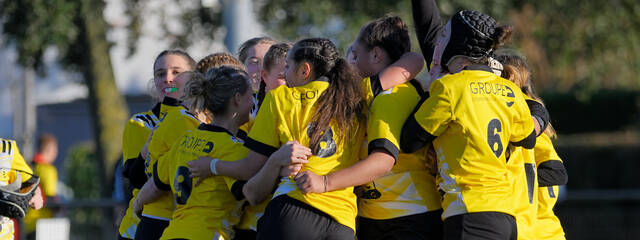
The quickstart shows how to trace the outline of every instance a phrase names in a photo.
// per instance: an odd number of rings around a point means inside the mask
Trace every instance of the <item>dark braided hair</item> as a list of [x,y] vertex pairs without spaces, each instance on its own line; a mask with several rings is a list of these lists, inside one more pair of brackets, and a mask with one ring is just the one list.
[[329,39],[323,38],[309,38],[298,41],[290,51],[290,57],[295,63],[297,68],[300,63],[306,62],[311,65],[312,76],[316,78],[324,77],[328,78],[329,86],[319,97],[315,105],[316,110],[311,121],[317,126],[313,128],[310,135],[310,148],[317,154],[320,140],[324,131],[329,129],[331,121],[335,121],[337,129],[333,129],[337,136],[338,141],[342,140],[355,129],[357,129],[364,121],[365,98],[361,83],[361,79],[357,73],[345,59],[341,58],[336,47]]

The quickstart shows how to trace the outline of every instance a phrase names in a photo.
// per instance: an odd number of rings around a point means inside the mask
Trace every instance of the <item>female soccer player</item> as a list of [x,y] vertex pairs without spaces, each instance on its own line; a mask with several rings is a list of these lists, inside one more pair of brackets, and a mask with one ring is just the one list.
[[193,70],[195,66],[195,62],[186,52],[179,50],[165,50],[157,56],[154,62],[153,71],[154,75],[153,79],[155,95],[161,96],[160,100],[167,97],[163,111],[159,101],[150,111],[133,114],[125,126],[122,145],[124,170],[123,173],[124,177],[128,178],[133,187],[133,197],[120,224],[119,231],[119,239],[133,239],[135,235],[140,219],[132,212],[132,204],[136,197],[140,188],[143,186],[147,179],[147,175],[145,172],[145,160],[140,156],[140,152],[148,137],[152,130],[159,124],[160,120],[166,113],[170,103],[170,98],[179,98],[177,87],[182,87],[175,80],[176,76],[182,72]]
[[[403,124],[420,100],[425,95],[420,84],[414,79],[408,83],[400,84],[387,91],[378,94],[371,105],[367,125],[368,157],[359,164],[370,164],[371,169],[380,169],[371,176],[378,178],[364,186],[360,198],[358,208],[358,224],[357,233],[358,239],[441,239],[442,231],[440,196],[435,185],[435,176],[430,174],[426,167],[426,148],[414,154],[406,154],[399,151],[400,132]],[[373,21],[364,26],[352,46],[353,63],[363,77],[375,77],[391,63],[410,50],[410,39],[407,27],[400,17],[388,16]]]
[[258,109],[258,96],[260,93],[265,91],[265,83],[261,79],[261,74],[263,63],[263,59],[270,46],[276,43],[276,41],[268,37],[257,37],[248,40],[241,45],[238,50],[238,58],[245,66],[251,80],[251,84],[254,94],[254,108],[252,112],[252,118],[256,116]]
[[[173,98],[175,105],[166,113],[161,122],[151,134],[148,141],[148,151],[143,147],[142,153],[148,152],[146,159],[146,171],[149,178],[153,177],[154,167],[156,162],[160,161],[161,157],[168,151],[173,143],[183,134],[187,131],[195,129],[201,122],[209,122],[212,116],[196,111],[190,111],[183,106],[189,103],[183,103]],[[173,211],[173,200],[169,194],[166,194],[159,199],[146,205],[142,214],[141,221],[137,230],[135,239],[158,239],[162,233],[162,229],[167,226]],[[182,85],[181,90],[189,81],[200,78],[202,74],[192,71],[182,73],[176,77],[176,81],[177,85]],[[147,182],[153,181],[150,179]]]
[[[515,194],[520,196],[516,210],[516,217],[518,229],[518,239],[565,239],[561,224],[553,212],[553,206],[557,200],[557,191],[558,185],[567,184],[567,175],[563,164],[556,152],[551,142],[551,137],[555,137],[555,131],[550,124],[541,135],[537,137],[535,146],[533,150],[516,150],[511,154],[512,163],[518,161],[520,156],[525,163],[519,162],[520,172],[515,184]],[[527,101],[536,101],[541,102],[540,98],[535,94],[531,80],[531,73],[528,66],[523,58],[514,54],[503,54],[496,57],[504,66],[503,76],[516,84],[528,97]]]
[[433,81],[430,87],[430,96],[406,122],[402,130],[401,143],[402,151],[413,152],[431,142],[438,153],[439,189],[444,192],[443,199],[444,239],[516,239],[516,222],[514,216],[514,200],[511,195],[512,191],[513,174],[508,167],[505,153],[506,145],[511,144],[530,149],[534,147],[536,134],[531,116],[523,95],[515,84],[494,74],[493,70],[489,66],[489,61],[493,51],[503,45],[510,35],[511,27],[499,26],[494,19],[487,15],[476,11],[460,11],[455,14],[443,29],[435,47],[433,61],[445,72],[450,74]]
[[[230,176],[237,179],[249,179],[264,165],[268,156],[285,142],[295,140],[314,149],[313,164],[305,164],[305,170],[295,182],[292,178],[285,178],[270,205],[274,204],[276,212],[282,205],[293,206],[301,202],[305,205],[298,210],[309,213],[304,215],[302,222],[292,218],[285,221],[302,225],[311,218],[323,219],[325,226],[337,230],[330,232],[318,232],[316,228],[305,231],[301,226],[299,231],[288,235],[285,228],[260,227],[262,222],[271,224],[274,220],[261,220],[259,224],[259,234],[271,238],[287,237],[296,238],[321,234],[353,238],[355,219],[355,196],[352,191],[352,186],[323,185],[323,179],[329,180],[331,176],[324,177],[316,174],[324,174],[344,168],[356,161],[364,128],[361,121],[367,104],[373,96],[373,90],[387,89],[414,77],[423,66],[415,67],[422,59],[421,55],[407,54],[386,69],[379,79],[361,79],[353,83],[353,78],[360,79],[343,58],[338,57],[336,47],[327,39],[314,38],[299,41],[287,54],[287,68],[285,76],[289,88],[281,87],[269,92],[263,104],[268,110],[261,110],[245,144],[251,150],[247,158],[234,162],[225,162],[203,158],[189,163],[191,174],[197,177],[206,177],[212,174]],[[246,185],[243,192],[252,204],[260,203],[271,191],[272,187],[266,186],[254,187],[249,190]],[[261,184],[274,185],[279,171],[264,171],[268,176],[262,181],[253,181]],[[302,166],[294,165],[298,170],[288,172],[298,172]],[[304,182],[304,192],[299,189]],[[316,209],[309,212],[307,206]],[[272,232],[260,233],[261,229]],[[366,86],[367,91],[362,90],[362,85]],[[266,217],[270,207],[261,219]],[[327,212],[318,215],[316,211]]]

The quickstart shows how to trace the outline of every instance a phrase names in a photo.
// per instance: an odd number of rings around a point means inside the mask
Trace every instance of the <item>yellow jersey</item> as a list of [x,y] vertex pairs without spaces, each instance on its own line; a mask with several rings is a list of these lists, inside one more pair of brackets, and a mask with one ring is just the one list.
[[[269,156],[288,141],[298,140],[302,145],[309,146],[310,136],[308,136],[314,125],[311,121],[315,112],[315,104],[320,96],[329,86],[328,80],[325,76],[301,86],[291,88],[282,86],[268,92],[258,113],[245,145],[250,149],[265,156]],[[330,128],[324,132],[320,145],[320,149],[311,156],[300,171],[310,171],[319,175],[325,175],[348,167],[354,164],[358,159],[361,144],[365,138],[365,127],[354,120],[353,131],[346,136],[341,142],[334,137],[335,123],[330,124]],[[293,178],[285,177],[281,181],[275,192],[274,197],[284,194],[303,202],[329,215],[339,223],[349,227],[355,231],[355,219],[357,211],[357,200],[352,187],[319,194],[315,193],[303,194],[297,187]],[[367,104],[373,96],[370,78],[363,79],[363,84],[367,92]]]
[[[513,192],[513,197],[515,202],[514,215],[517,225],[517,239],[536,239],[536,234],[535,230],[538,198],[537,197],[537,191],[538,186],[534,151],[537,147],[538,141],[533,149],[525,149],[521,147],[516,147],[510,146],[511,153],[508,164],[514,173]],[[538,136],[537,140],[541,139]]]
[[[553,208],[558,199],[559,187],[557,185],[553,186],[537,187],[537,221],[535,227],[535,231],[537,239],[551,239],[556,240],[565,239],[565,235],[559,219],[553,212]],[[535,154],[536,166],[539,166],[544,163],[550,161],[562,161],[556,152],[549,137],[545,134],[541,134],[537,140],[535,148]]]
[[377,95],[370,106],[367,127],[368,150],[370,154],[375,148],[384,149],[396,159],[396,163],[389,173],[364,186],[364,190],[377,189],[382,195],[376,199],[359,198],[358,215],[366,218],[382,220],[422,213],[441,209],[440,197],[435,184],[435,176],[428,173],[425,163],[426,157],[426,147],[414,153],[402,153],[399,149],[399,142],[401,130],[404,123],[421,99],[426,95],[417,81],[413,80],[408,83],[398,85]]
[[[167,112],[161,112],[161,104],[157,103],[151,110],[134,114],[128,121],[125,126],[123,134],[122,148],[123,154],[123,164],[125,167],[129,163],[137,160],[140,154],[142,148],[146,142],[150,133],[160,122],[159,118]],[[121,221],[119,228],[119,235],[125,238],[134,239],[137,226],[140,220],[137,215],[133,213],[133,203],[140,189],[134,188],[132,191],[132,198],[129,203],[128,207]]]
[[456,215],[467,213],[493,211],[514,215],[514,202],[511,195],[514,173],[509,170],[504,152],[509,143],[516,145],[522,145],[532,148],[535,143],[535,132],[530,113],[522,93],[515,84],[494,74],[489,67],[469,66],[459,73],[448,75],[434,81],[430,87],[430,95],[413,116],[419,127],[416,131],[435,137],[433,144],[437,154],[439,175],[437,180],[439,188],[443,193],[443,219]]
[[[160,123],[153,132],[148,146],[149,156],[145,164],[147,176],[151,178],[153,175],[153,167],[156,163],[165,153],[169,151],[171,146],[183,135],[189,130],[196,129],[201,122],[185,108],[179,105],[176,101],[173,105],[168,105],[166,113],[161,119]],[[173,199],[170,194],[166,194],[157,200],[144,206],[142,216],[167,221],[171,220],[172,213],[174,208]],[[162,108],[167,104],[164,101]]]
[[[28,165],[21,154],[15,141],[7,139],[0,138],[0,186],[6,186],[20,180],[20,185],[27,185],[31,182],[35,183],[30,174],[34,174],[32,170]],[[12,240],[14,237],[14,226],[13,221],[6,217],[0,215],[0,239],[5,240]],[[22,171],[25,172],[12,171],[11,169]]]
[[154,181],[159,188],[165,190],[171,190],[176,207],[169,225],[164,231],[161,239],[217,239],[221,237],[225,239],[231,239],[233,235],[232,225],[238,223],[240,216],[240,208],[245,201],[237,201],[231,191],[232,187],[236,180],[222,176],[215,176],[209,177],[202,181],[200,185],[195,186],[197,179],[190,178],[187,162],[194,160],[201,156],[206,156],[226,161],[233,161],[241,159],[247,156],[249,150],[243,146],[244,141],[236,137],[225,129],[221,127],[208,124],[202,124],[195,130],[190,130],[185,133],[157,163],[154,173]]

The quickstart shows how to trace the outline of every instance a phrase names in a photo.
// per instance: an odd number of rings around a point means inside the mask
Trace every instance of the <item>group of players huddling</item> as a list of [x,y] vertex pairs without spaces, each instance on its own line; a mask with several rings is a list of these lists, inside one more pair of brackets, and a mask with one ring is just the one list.
[[[330,39],[309,37],[293,44],[277,42],[267,37],[250,39],[240,47],[237,58],[227,53],[214,53],[196,63],[185,51],[165,49],[153,62],[154,81],[159,102],[149,111],[133,115],[126,126],[123,138],[124,175],[134,187],[132,199],[118,231],[122,239],[564,239],[564,232],[552,209],[558,196],[558,186],[567,183],[566,170],[549,140],[556,135],[549,123],[549,114],[532,89],[531,74],[523,58],[512,52],[499,50],[509,38],[513,28],[499,25],[488,15],[475,11],[459,11],[443,26],[434,0],[412,0],[414,24],[422,54],[412,53],[408,28],[400,17],[389,16],[374,20],[363,26],[343,58]],[[413,78],[424,68],[425,62],[432,80],[421,83]]]

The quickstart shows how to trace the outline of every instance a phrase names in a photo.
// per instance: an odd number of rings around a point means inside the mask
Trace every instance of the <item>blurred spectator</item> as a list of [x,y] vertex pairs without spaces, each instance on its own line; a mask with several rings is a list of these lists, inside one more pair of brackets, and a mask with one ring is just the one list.
[[[51,134],[45,133],[40,136],[38,140],[38,150],[33,159],[35,176],[36,175],[40,177],[40,184],[47,203],[58,203],[58,173],[56,168],[53,164],[57,157],[58,153],[58,143],[55,137]],[[35,210],[29,211],[24,219],[25,226],[24,231],[28,239],[35,239],[36,223],[38,219],[45,218],[51,218],[55,216],[55,212],[51,207],[46,207],[39,210]]]

